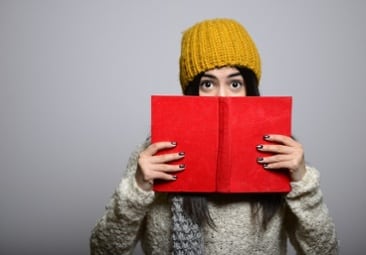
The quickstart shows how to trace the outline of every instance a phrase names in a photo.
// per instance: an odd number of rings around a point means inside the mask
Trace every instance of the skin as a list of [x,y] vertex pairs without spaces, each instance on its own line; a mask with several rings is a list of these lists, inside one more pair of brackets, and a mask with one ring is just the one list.
[[[257,162],[261,164],[266,170],[276,171],[276,169],[288,169],[290,176],[292,182],[300,181],[306,172],[304,156],[304,151],[301,144],[290,137],[276,134],[264,134],[263,139],[272,143],[270,144],[257,144],[258,151],[271,153],[271,156],[257,158]],[[180,159],[184,157],[184,152],[161,155],[155,155],[158,151],[176,147],[176,142],[166,141],[162,142],[153,143],[140,153],[138,161],[138,166],[135,177],[139,187],[146,191],[152,191],[154,180],[159,179],[170,181],[176,180],[176,173],[184,170],[184,166],[174,165],[169,164],[169,162]],[[224,67],[217,69],[213,69],[205,72],[200,81],[199,96],[246,96],[245,85],[244,79],[236,68],[230,67]]]

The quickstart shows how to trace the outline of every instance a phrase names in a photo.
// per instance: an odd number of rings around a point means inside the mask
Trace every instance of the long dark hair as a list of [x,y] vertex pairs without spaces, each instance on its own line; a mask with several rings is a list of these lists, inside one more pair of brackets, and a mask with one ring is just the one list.
[[[265,229],[272,218],[284,203],[284,194],[253,194],[241,195],[237,194],[230,196],[235,197],[234,201],[241,201],[245,200],[251,203],[252,209],[252,218],[261,223],[261,227]],[[201,226],[206,224],[214,228],[215,226],[208,209],[208,200],[212,198],[215,199],[221,199],[226,200],[225,195],[217,195],[187,194],[183,194],[183,207],[184,211],[192,220],[194,222]],[[246,96],[261,96],[258,88],[259,82],[253,71],[247,68],[238,67],[238,69],[244,79],[246,92]],[[184,92],[184,95],[199,95],[199,85],[203,72],[194,78],[188,85]],[[263,218],[259,218],[261,214]]]

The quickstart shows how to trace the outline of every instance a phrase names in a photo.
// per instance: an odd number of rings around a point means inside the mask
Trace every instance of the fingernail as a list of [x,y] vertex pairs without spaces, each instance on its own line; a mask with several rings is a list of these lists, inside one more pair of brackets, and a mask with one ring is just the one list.
[[268,168],[268,164],[266,163],[262,165],[264,166],[263,167],[266,169]]
[[259,150],[263,149],[263,145],[261,144],[259,145],[258,145],[255,147]]
[[263,161],[263,158],[262,157],[258,157],[257,160],[259,162]]
[[177,145],[177,142],[173,141],[171,141],[171,144],[175,146]]
[[264,140],[268,140],[270,137],[269,135],[264,135],[263,138]]
[[177,179],[177,175],[173,175],[172,177],[175,181]]
[[184,156],[186,154],[183,152],[179,152],[178,155],[180,156]]
[[180,164],[179,167],[180,169],[184,169],[185,168],[185,164]]

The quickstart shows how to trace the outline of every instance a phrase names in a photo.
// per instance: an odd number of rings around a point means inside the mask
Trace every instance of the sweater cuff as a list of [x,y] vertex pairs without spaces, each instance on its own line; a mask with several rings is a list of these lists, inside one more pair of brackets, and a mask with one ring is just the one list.
[[302,179],[299,181],[290,183],[291,187],[291,191],[287,194],[286,198],[289,199],[294,199],[303,196],[303,195],[315,192],[319,189],[319,173],[315,168],[308,166],[306,166],[306,172]]
[[145,208],[151,204],[154,200],[155,196],[155,192],[153,191],[146,191],[141,189],[138,185],[134,176],[130,176],[127,178],[123,179],[117,189],[117,194],[118,192],[120,197],[126,198],[126,202],[132,207],[134,207],[139,210]]

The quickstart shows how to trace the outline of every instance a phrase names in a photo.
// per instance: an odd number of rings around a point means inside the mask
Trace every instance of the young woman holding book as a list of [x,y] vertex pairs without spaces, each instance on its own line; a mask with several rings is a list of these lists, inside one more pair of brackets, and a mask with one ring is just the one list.
[[[319,185],[319,173],[315,168],[305,165],[304,152],[301,144],[290,137],[276,134],[263,134],[263,139],[271,144],[259,141],[256,149],[260,152],[267,152],[271,155],[254,159],[268,171],[287,169],[291,180],[291,191],[287,194],[210,194],[173,194],[153,192],[153,185],[155,180],[176,181],[178,171],[185,171],[185,164],[170,164],[185,157],[184,151],[157,155],[159,151],[177,147],[176,141],[166,141],[151,144],[149,137],[131,156],[124,177],[113,195],[104,215],[97,223],[92,232],[90,243],[91,247],[91,254],[130,254],[139,240],[146,254],[286,254],[288,237],[298,254],[338,254],[338,245],[334,224],[323,201]],[[255,45],[247,31],[236,20],[226,19],[213,19],[199,22],[184,32],[181,45],[180,68],[180,79],[183,95],[212,96],[259,96],[258,86],[261,74],[260,58]]]

